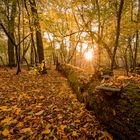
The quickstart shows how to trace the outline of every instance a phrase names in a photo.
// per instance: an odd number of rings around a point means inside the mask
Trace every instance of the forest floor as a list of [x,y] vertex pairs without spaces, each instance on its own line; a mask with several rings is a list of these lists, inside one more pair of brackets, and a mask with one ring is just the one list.
[[37,75],[23,69],[19,75],[15,75],[16,70],[14,69],[6,71],[0,67],[0,140],[6,139],[13,140],[40,140],[44,139],[53,140],[89,140],[104,139],[108,140],[113,138],[105,131],[102,128],[94,116],[91,115],[89,111],[86,110],[84,104],[79,102],[69,86],[66,78],[65,78],[55,70],[50,70],[47,74],[43,75],[37,74]]

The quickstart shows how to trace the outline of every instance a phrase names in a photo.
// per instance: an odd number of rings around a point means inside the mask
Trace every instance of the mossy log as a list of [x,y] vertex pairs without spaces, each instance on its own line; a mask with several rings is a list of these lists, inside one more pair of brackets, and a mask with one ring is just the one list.
[[95,111],[96,116],[109,130],[114,136],[117,139],[122,139],[126,140],[133,139],[135,140],[140,138],[140,89],[135,86],[135,85],[130,83],[127,87],[124,88],[119,97],[117,94],[112,94],[112,96],[108,96],[107,94],[103,94],[104,91],[97,90],[97,91],[93,93],[94,98],[91,99],[89,105],[90,103],[90,107]]
[[[111,132],[114,137],[114,139],[121,140],[136,140],[140,138],[140,88],[135,84],[131,81],[129,81],[129,83],[123,90],[119,88],[108,88],[100,86],[101,79],[97,79],[97,75],[96,74],[92,76],[92,79],[85,71],[73,66],[65,64],[60,64],[58,70],[62,73],[67,77],[70,84],[74,90],[77,95],[77,96],[80,101],[84,101],[88,109],[92,110],[98,120]],[[108,93],[108,89],[111,94],[107,94],[104,92]]]
[[82,102],[84,101],[84,97],[85,93],[84,96],[82,93],[86,91],[87,85],[88,84],[90,79],[90,75],[82,69],[71,65],[69,64],[58,64],[57,66],[57,70],[63,74],[68,79],[69,83],[73,89],[76,94],[77,94],[77,98]]

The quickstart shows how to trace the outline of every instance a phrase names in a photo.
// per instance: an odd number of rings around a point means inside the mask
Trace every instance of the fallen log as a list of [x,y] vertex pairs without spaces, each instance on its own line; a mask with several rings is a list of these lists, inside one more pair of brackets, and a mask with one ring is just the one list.
[[108,87],[102,86],[97,86],[95,87],[97,90],[101,90],[106,92],[110,92],[117,93],[121,91],[121,89],[119,88]]
[[[131,78],[127,78],[124,82],[125,85],[122,90],[120,85],[118,83],[115,88],[113,87],[107,87],[106,84],[101,85],[101,83],[102,79],[98,79],[98,75],[94,74],[91,79],[90,76],[86,75],[85,71],[70,65],[64,64],[60,64],[58,70],[66,76],[71,86],[74,90],[74,91],[77,95],[78,99],[86,104],[87,109],[90,109],[94,113],[96,117],[108,130],[114,137],[114,139],[119,139],[136,140],[140,138],[140,88],[134,83],[133,83]],[[123,80],[119,81],[122,85]],[[116,83],[116,80],[112,82]],[[108,83],[108,77],[107,79],[106,83],[107,81]],[[128,81],[127,83],[126,85],[126,81]],[[115,79],[110,79],[113,80]]]
[[[103,85],[92,87],[95,85],[92,83],[90,83],[90,86],[88,90],[89,100],[87,106],[88,109],[92,110],[95,115],[99,120],[108,130],[114,137],[116,139],[135,139],[139,139],[140,135],[140,93],[139,95],[140,88],[138,88],[135,84],[131,83],[130,83],[122,89],[121,88],[117,88],[102,86]],[[95,88],[96,90],[93,89]]]
[[77,95],[78,100],[82,102],[86,99],[83,99],[86,97],[81,93],[84,93],[87,89],[87,84],[89,83],[90,79],[90,74],[89,74],[82,69],[71,65],[69,64],[58,64],[57,66],[57,70],[63,74],[68,79],[69,83],[70,84],[74,91]]

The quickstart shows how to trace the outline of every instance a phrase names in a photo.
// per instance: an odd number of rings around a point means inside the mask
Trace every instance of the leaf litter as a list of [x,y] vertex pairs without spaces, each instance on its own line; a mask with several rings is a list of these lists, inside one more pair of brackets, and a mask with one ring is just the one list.
[[26,139],[31,140],[77,140],[75,139],[88,140],[97,139],[108,140],[113,139],[101,126],[96,120],[94,116],[91,115],[89,111],[86,110],[84,105],[77,100],[65,78],[55,70],[51,70],[47,75],[36,75],[32,74],[25,70],[17,76],[14,70],[4,71],[4,69],[0,68],[0,139],[18,140],[22,140]]

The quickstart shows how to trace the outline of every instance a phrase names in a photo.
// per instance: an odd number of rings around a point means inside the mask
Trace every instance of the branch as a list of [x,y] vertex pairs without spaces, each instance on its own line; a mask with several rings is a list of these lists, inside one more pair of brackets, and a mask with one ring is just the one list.
[[17,46],[21,44],[31,33],[30,33],[22,39],[18,44]]
[[25,37],[17,44],[16,45],[14,41],[9,34],[6,29],[2,23],[0,23],[0,25],[4,31],[7,36],[15,47],[19,47],[17,46],[19,45],[32,33],[30,33]]
[[0,23],[0,25],[7,36],[10,40],[13,45],[14,45],[17,49],[18,45],[16,45],[14,41],[11,37],[2,23]]

